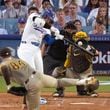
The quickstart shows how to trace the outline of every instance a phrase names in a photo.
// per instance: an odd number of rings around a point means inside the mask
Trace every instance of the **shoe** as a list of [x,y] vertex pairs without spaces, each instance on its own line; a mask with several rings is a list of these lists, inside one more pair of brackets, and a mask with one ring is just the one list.
[[47,100],[44,98],[40,97],[40,105],[42,105],[47,104]]
[[92,97],[98,97],[98,94],[96,93],[89,95]]
[[94,90],[93,92],[89,93],[89,96],[94,97],[98,97],[98,92],[97,94]]
[[53,93],[53,97],[64,97],[64,92],[61,91],[57,91]]

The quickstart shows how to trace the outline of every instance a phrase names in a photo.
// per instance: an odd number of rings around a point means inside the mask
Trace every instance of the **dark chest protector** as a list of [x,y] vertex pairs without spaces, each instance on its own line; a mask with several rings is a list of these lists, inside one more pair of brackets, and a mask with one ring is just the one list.
[[64,61],[65,61],[67,52],[67,48],[68,46],[64,44],[64,41],[62,40],[55,40],[55,42],[50,46],[48,50],[48,54],[52,57],[57,60]]
[[88,55],[79,49],[74,47],[72,47],[71,50],[71,65],[74,71],[78,73],[81,73],[85,71],[89,68],[91,63],[89,59],[90,58],[85,55]]

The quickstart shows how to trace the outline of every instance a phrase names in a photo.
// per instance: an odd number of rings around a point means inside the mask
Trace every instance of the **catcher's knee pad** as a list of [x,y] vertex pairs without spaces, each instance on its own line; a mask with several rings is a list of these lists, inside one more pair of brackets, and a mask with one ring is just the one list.
[[76,87],[78,95],[87,95],[87,91],[84,85],[77,85]]

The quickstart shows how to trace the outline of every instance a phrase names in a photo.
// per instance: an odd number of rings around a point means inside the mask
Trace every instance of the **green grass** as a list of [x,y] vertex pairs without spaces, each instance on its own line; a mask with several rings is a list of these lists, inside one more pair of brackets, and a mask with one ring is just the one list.
[[[6,92],[6,85],[4,79],[3,81],[3,77],[0,76],[0,92]],[[110,92],[110,85],[103,85],[105,86],[100,86],[98,90],[96,91],[101,92]],[[110,76],[98,76],[97,78],[100,80],[105,81],[110,81]],[[74,86],[70,87],[66,87],[65,90],[65,91],[70,92],[75,92],[76,91],[76,87]],[[45,92],[51,92],[55,91],[55,88],[43,88],[42,91]],[[15,83],[14,85],[16,85]]]
[[1,76],[0,79],[0,92],[5,92],[6,90],[6,86],[5,82]]

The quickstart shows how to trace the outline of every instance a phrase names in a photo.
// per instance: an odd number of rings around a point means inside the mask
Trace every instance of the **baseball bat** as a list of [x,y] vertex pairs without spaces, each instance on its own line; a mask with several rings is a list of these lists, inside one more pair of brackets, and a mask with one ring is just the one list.
[[78,45],[74,42],[66,38],[63,38],[63,40],[64,40],[78,48],[85,52],[93,57],[94,55],[92,52],[88,51],[84,48]]
[[49,32],[54,35],[59,39],[65,40],[66,41],[78,48],[85,52],[91,56],[93,57],[94,55],[92,52],[88,51],[84,48],[78,45],[74,42],[73,42],[70,40],[64,37],[64,33],[62,33],[62,34],[58,32],[60,31],[53,27],[52,27],[50,31],[49,29]]
[[99,81],[99,85],[110,85],[110,81]]

